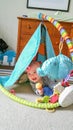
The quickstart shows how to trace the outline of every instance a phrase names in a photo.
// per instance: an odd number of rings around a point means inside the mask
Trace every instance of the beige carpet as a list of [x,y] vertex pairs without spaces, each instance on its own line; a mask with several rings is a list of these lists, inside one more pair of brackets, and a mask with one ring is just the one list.
[[[57,108],[55,112],[51,113],[46,111],[47,110],[33,108],[17,103],[10,99],[6,96],[0,91],[0,130],[73,130],[73,105],[70,106],[66,108],[62,108],[62,107]],[[21,84],[23,85],[16,85],[19,86],[15,88],[16,94],[16,95],[31,101],[35,101],[37,97],[32,91],[30,86],[28,85],[29,84],[25,85]]]

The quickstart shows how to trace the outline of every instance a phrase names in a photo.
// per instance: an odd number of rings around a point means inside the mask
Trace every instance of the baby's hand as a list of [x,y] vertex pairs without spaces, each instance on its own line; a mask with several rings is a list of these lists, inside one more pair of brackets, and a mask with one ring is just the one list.
[[38,92],[42,97],[43,94],[43,88],[41,83],[36,83],[36,88]]

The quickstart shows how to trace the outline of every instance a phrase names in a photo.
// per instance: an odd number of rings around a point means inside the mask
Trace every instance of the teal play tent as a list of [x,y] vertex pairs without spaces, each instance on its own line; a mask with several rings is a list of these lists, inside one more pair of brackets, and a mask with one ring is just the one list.
[[0,82],[5,88],[10,89],[11,86],[18,80],[20,76],[26,69],[36,55],[38,51],[40,44],[44,43],[46,47],[46,54],[44,56],[39,53],[38,54],[37,60],[43,62],[47,59],[45,58],[50,58],[54,56],[55,56],[55,55],[52,45],[51,40],[47,31],[47,28],[41,23],[36,30],[27,44],[21,53],[15,65],[15,66],[14,70],[13,70],[11,75],[9,76],[0,76]]

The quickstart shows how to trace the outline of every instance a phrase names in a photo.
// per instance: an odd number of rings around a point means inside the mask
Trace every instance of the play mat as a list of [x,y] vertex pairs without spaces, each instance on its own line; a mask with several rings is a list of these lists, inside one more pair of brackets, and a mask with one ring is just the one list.
[[[36,55],[39,48],[41,36],[41,25],[39,25],[39,26],[29,41],[19,57],[17,62],[16,62],[14,70],[13,70],[11,75],[9,76],[0,76],[0,90],[6,95],[13,100],[20,103],[21,104],[22,104],[36,108],[43,108],[41,109],[50,108],[55,108],[60,106],[59,102],[53,103],[41,103],[31,102],[16,96],[10,93],[8,90],[18,79],[20,76],[26,69]],[[71,59],[68,58],[67,60],[65,56],[64,59],[65,59],[69,69],[68,70],[66,74],[67,74],[72,70],[73,64],[72,65],[73,57],[73,44],[68,34],[65,29],[61,26],[59,22],[50,17],[46,15],[44,15],[40,13],[39,16],[39,18],[45,20],[43,19],[47,20],[57,28],[60,33],[62,38],[66,41],[66,43],[68,46],[71,57]],[[46,43],[47,49],[47,56],[48,60],[50,57],[50,59],[55,57],[54,51],[53,50],[50,39],[47,35],[45,40],[50,42]],[[63,70],[63,67],[60,71],[62,71],[63,74]],[[34,48],[32,44],[32,43],[34,42]],[[61,76],[58,77],[62,78]],[[60,58],[61,57],[57,58],[60,59]],[[67,63],[68,61],[70,63]],[[64,67],[66,65],[62,66]],[[24,63],[23,61],[24,58]],[[47,30],[46,33],[47,34]],[[49,49],[50,48],[52,49]],[[41,73],[40,74],[41,76]],[[50,76],[51,78],[51,75]]]

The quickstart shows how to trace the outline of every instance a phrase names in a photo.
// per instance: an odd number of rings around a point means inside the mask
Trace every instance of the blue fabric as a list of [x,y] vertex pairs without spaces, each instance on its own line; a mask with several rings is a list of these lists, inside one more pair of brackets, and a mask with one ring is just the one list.
[[8,62],[7,60],[8,63],[12,62],[14,56],[15,57],[16,57],[16,53],[12,50],[8,50],[4,53],[4,57],[5,55],[8,56]]
[[73,68],[73,62],[66,56],[62,54],[58,54],[60,55],[47,59],[42,65],[40,69],[39,67],[37,70],[38,76],[39,74],[42,78],[42,76],[45,77],[43,76],[48,76],[50,79],[55,80],[59,79],[60,80],[64,79],[69,73]]
[[16,56],[16,55],[15,51],[11,50],[6,50],[5,52],[1,52],[0,50],[0,61],[4,62],[3,61],[3,57],[6,56],[8,56],[7,60],[8,58],[7,62],[10,63],[12,62],[14,56],[15,58]]
[[46,60],[46,56],[44,55],[38,54],[38,56],[37,61],[41,61],[42,63]]
[[43,89],[44,96],[51,96],[53,94],[53,90],[49,87],[48,86],[44,86]]
[[[17,80],[20,76],[26,69],[31,62],[34,57],[36,56],[39,46],[41,42],[41,24],[40,24],[35,32],[25,47],[22,52],[18,59],[18,61],[16,63],[14,70],[13,69],[12,73],[10,77],[3,77],[5,78],[1,77],[0,78],[0,82],[5,88],[10,89],[10,85],[11,87]],[[54,48],[51,48],[49,49],[51,56],[54,56],[54,53],[51,52],[53,52],[52,49]],[[50,43],[47,43],[47,47],[48,46],[53,43],[51,43],[51,41]],[[49,42],[47,37],[49,37],[49,35],[46,36],[47,40],[46,42]],[[48,55],[50,56],[49,53]],[[47,30],[46,31],[47,33]],[[48,49],[47,50],[48,52]]]
[[9,80],[10,76],[0,76],[0,83],[3,85],[4,84]]
[[49,34],[45,25],[42,24],[41,37],[41,44],[44,43],[46,47],[45,50],[46,48],[46,54],[44,55],[42,55],[38,53],[38,59],[37,60],[42,62],[42,63],[47,59],[55,56],[55,54],[52,44]]
[[3,86],[7,88],[8,87],[13,85],[20,76],[25,70],[28,66],[36,54],[39,47],[41,35],[40,29],[41,27],[40,25],[32,37],[29,41],[25,48],[23,50],[20,56],[19,57],[14,69],[8,81],[7,82],[3,82]]
[[50,37],[48,36],[48,32],[46,30],[46,47],[47,55],[47,59],[55,56],[55,54],[52,44]]

